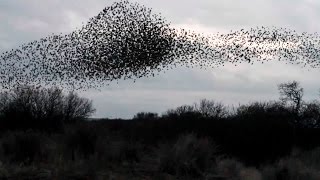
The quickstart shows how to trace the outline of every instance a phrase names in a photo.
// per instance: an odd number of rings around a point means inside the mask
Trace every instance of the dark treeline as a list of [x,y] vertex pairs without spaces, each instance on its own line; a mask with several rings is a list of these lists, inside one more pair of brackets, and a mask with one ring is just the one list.
[[302,98],[304,89],[300,87],[298,82],[294,81],[293,82],[285,83],[279,85],[279,89],[281,97],[279,101],[262,102],[255,102],[234,108],[230,112],[229,108],[220,103],[211,100],[203,99],[197,104],[189,105],[185,105],[169,110],[161,116],[155,113],[146,112],[142,112],[135,115],[132,121],[121,121],[117,120],[101,121],[93,122],[99,126],[103,124],[111,131],[121,132],[125,137],[151,144],[155,144],[177,138],[180,134],[194,133],[201,137],[210,137],[215,142],[220,145],[221,152],[237,157],[247,163],[256,165],[262,163],[271,162],[289,153],[293,147],[299,147],[303,149],[309,149],[314,148],[320,145],[319,136],[320,138],[320,102],[316,100],[309,102],[304,102]]
[[[1,127],[0,142],[0,176],[4,178],[17,178],[26,177],[34,179],[41,179],[87,177],[94,179],[101,176],[110,178],[111,174],[116,174],[117,178],[163,177],[159,179],[179,178],[186,179],[205,179],[209,177],[215,178],[228,179],[237,177],[246,179],[253,176],[259,179],[279,179],[300,176],[307,179],[318,178],[317,170],[311,171],[310,168],[319,167],[319,163],[320,152],[317,148],[320,144],[320,102],[316,100],[309,102],[303,101],[303,89],[297,81],[279,84],[280,97],[278,101],[262,102],[255,102],[239,106],[231,109],[218,102],[211,100],[203,99],[198,103],[190,105],[185,105],[169,110],[161,115],[149,112],[139,112],[130,120],[112,119],[102,119],[88,120],[94,109],[90,100],[80,97],[74,91],[66,94],[57,88],[45,89],[36,89],[32,87],[17,88],[13,91],[2,93],[0,97],[0,123]],[[305,172],[301,164],[309,168],[310,172]]]
[[45,132],[55,132],[62,131],[63,125],[66,123],[70,123],[79,120],[83,120],[90,116],[95,111],[90,100],[80,97],[74,92],[69,92],[68,94],[64,94],[61,89],[55,87],[53,88],[45,89],[35,88],[31,86],[22,86],[10,91],[5,91],[0,94],[0,130],[4,131],[9,130],[29,130],[27,129],[39,130]]

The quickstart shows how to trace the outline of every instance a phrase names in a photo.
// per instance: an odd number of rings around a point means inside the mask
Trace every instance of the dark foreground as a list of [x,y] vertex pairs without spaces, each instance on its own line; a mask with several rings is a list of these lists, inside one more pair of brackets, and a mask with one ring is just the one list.
[[0,179],[28,179],[32,180],[43,179],[92,179],[164,179],[251,180],[320,180],[320,101],[303,102],[299,93],[303,90],[289,84],[293,88],[289,92],[295,91],[300,99],[291,98],[291,102],[286,101],[262,103],[253,103],[240,106],[231,110],[219,103],[207,100],[201,100],[199,104],[181,106],[175,109],[169,110],[161,116],[153,113],[139,113],[131,120],[112,120],[108,119],[92,120],[87,118],[94,110],[90,101],[72,92],[65,96],[60,89],[46,89],[42,90],[29,88],[18,89],[10,93],[0,93]]
[[49,133],[32,130],[7,131],[1,135],[0,158],[0,179],[250,179],[254,180],[265,179],[320,179],[320,162],[319,133],[318,129],[291,128],[289,124],[283,123],[274,117],[257,119],[253,122],[250,118],[240,119],[214,119],[198,117],[190,112],[173,119],[167,118],[147,119],[138,119],[130,121],[117,120],[81,121],[64,125],[64,132]]

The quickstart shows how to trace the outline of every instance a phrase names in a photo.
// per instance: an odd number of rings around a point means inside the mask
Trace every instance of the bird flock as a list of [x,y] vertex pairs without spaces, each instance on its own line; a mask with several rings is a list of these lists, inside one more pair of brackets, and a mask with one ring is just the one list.
[[47,85],[61,86],[66,88],[79,89],[96,88],[106,85],[115,80],[126,79],[131,79],[135,80],[142,77],[148,77],[177,66],[186,66],[191,68],[197,66],[202,68],[223,66],[227,63],[239,64],[244,62],[249,63],[277,60],[317,68],[320,64],[320,57],[319,53],[320,37],[317,33],[299,33],[289,29],[273,27],[264,27],[252,28],[247,30],[243,29],[225,34],[219,34],[205,35],[183,29],[172,28],[170,23],[159,14],[154,14],[151,9],[139,4],[125,0],[114,3],[110,6],[105,8],[97,15],[80,28],[68,34],[55,34],[24,44],[15,49],[0,54],[0,85],[2,89],[8,89],[24,84],[40,86]]

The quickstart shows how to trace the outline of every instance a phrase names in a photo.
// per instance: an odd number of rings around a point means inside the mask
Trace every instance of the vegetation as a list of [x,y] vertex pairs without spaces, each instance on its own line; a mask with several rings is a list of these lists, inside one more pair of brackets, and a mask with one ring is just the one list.
[[232,110],[221,103],[205,99],[192,105],[185,105],[169,110],[161,115],[149,112],[140,112],[129,121],[107,119],[92,121],[88,121],[87,117],[94,112],[91,101],[80,97],[74,92],[65,95],[59,88],[43,89],[38,89],[31,87],[19,88],[11,92],[5,92],[0,95],[0,179],[236,179],[245,180],[320,179],[320,133],[319,129],[320,121],[320,102],[316,100],[309,102],[303,101],[303,90],[297,81],[279,84],[280,101],[256,102],[242,105]]
[[2,92],[0,95],[0,126],[3,131],[8,130],[24,130],[31,129],[42,130],[48,132],[61,131],[64,125],[62,124],[79,120],[83,120],[90,116],[95,111],[92,106],[92,102],[87,99],[79,97],[74,91],[66,95],[63,94],[61,89],[56,88],[44,89],[35,88],[31,86],[21,86],[9,92]]

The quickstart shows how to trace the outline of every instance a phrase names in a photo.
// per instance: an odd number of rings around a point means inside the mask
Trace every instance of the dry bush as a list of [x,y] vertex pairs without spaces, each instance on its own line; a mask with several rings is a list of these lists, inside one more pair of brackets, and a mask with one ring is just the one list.
[[227,158],[225,159],[220,159],[217,163],[217,165],[216,170],[218,174],[223,176],[225,177],[232,178],[239,177],[240,173],[245,167],[242,163],[234,159],[231,159]]
[[78,126],[80,127],[76,127],[74,131],[72,132],[67,133],[65,139],[67,155],[74,161],[74,160],[78,160],[83,158],[85,159],[89,158],[89,156],[94,154],[95,152],[96,143],[97,139],[97,135],[94,129],[86,126]]
[[319,171],[320,171],[320,147],[317,147],[317,148],[304,152],[299,152],[302,153],[298,155],[299,158],[302,162],[303,160],[303,163],[309,167],[316,169]]
[[177,107],[178,108],[168,110],[164,115],[164,117],[172,117],[181,116],[187,114],[197,114],[202,117],[208,118],[212,118],[216,119],[228,117],[229,113],[226,106],[225,106],[221,103],[206,99],[202,99],[199,103],[195,103],[192,105],[185,105]]
[[97,143],[97,159],[99,159],[107,164],[116,164],[124,162],[129,162],[127,163],[135,162],[139,162],[141,158],[143,152],[143,148],[144,148],[142,144],[138,142],[126,141],[127,140],[106,139],[100,139]]
[[64,97],[63,106],[63,113],[64,121],[68,122],[69,121],[84,120],[82,119],[88,118],[91,114],[95,112],[95,110],[92,105],[92,101],[88,99],[79,97],[77,93],[73,92],[69,92],[69,94],[68,95]]
[[9,175],[9,172],[8,171],[1,161],[0,162],[0,179],[7,179]]
[[320,175],[319,170],[314,169],[311,167],[306,166],[301,160],[293,158],[290,158],[286,159],[281,159],[277,167],[277,178],[285,178],[299,180],[304,180],[306,179],[311,180],[315,180],[320,178]]
[[63,94],[61,89],[55,88],[37,88],[30,86],[24,86],[14,89],[13,91],[0,93],[0,127],[6,130],[11,129],[40,129],[52,132],[61,130],[63,122],[68,122],[86,118],[92,114],[95,110],[92,106],[92,102],[88,99],[79,97],[75,92],[71,92],[67,95]]
[[135,116],[134,114],[133,120],[155,120],[159,118],[157,113],[147,112],[141,112],[137,113]]
[[49,158],[48,157],[48,149],[47,138],[42,134],[30,131],[31,132],[17,132],[7,133],[7,134],[2,140],[2,144],[1,144],[3,151],[3,159],[10,162],[17,162],[30,163],[36,161],[44,161]]
[[257,168],[252,168],[253,167],[249,168],[245,168],[241,170],[239,175],[240,179],[241,180],[262,180],[262,175],[259,170],[255,169]]
[[262,180],[262,175],[259,170],[253,167],[246,167],[245,165],[238,161],[234,159],[230,158],[222,158],[217,161],[216,172],[219,175],[227,179],[234,180]]
[[293,150],[293,152],[289,157],[283,158],[276,163],[271,165],[266,166],[262,168],[261,169],[262,174],[264,179],[269,180],[277,179],[294,180],[306,180],[304,179],[313,180],[320,179],[320,162],[319,164],[320,153],[319,148],[316,148],[316,149],[308,151]]
[[195,111],[199,112],[201,114],[205,117],[210,118],[222,118],[227,117],[229,113],[227,110],[227,109],[222,103],[216,102],[212,100],[202,99],[199,104],[195,104],[194,107],[195,107]]
[[195,108],[193,105],[183,105],[181,106],[180,106],[174,109],[170,109],[165,112],[162,116],[162,117],[175,119],[176,118],[177,118],[186,114],[190,114],[191,112],[191,114],[196,113]]
[[318,101],[312,101],[314,102],[304,103],[301,109],[300,117],[299,126],[307,128],[319,128],[320,126],[320,102]]
[[179,137],[177,141],[172,145],[163,146],[159,153],[160,162],[159,169],[162,173],[163,172],[180,176],[188,176],[199,177],[204,176],[204,174],[214,163],[214,154],[216,151],[216,146],[211,143],[207,138],[198,138],[193,134],[186,134],[188,135],[183,135]]

